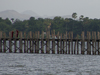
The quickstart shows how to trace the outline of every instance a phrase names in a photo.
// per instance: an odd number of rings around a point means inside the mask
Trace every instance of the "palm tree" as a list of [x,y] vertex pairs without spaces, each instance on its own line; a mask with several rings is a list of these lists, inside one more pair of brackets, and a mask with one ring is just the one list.
[[82,25],[81,28],[82,32],[84,29],[83,22],[84,16],[82,14],[79,18],[79,20],[80,20]]
[[83,21],[84,17],[82,14],[79,18],[80,21]]
[[11,18],[13,24],[14,21],[14,18]]
[[73,19],[74,17],[74,21],[77,17],[77,13],[73,13],[72,16]]
[[[77,19],[77,13],[73,13],[72,15],[72,19],[73,17],[75,21],[76,17]],[[74,28],[74,21],[73,21],[72,32]]]

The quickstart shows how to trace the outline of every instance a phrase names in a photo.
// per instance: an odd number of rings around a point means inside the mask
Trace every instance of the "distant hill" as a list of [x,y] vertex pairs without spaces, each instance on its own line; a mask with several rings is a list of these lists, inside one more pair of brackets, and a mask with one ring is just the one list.
[[[11,19],[12,18],[22,20],[26,20],[30,18],[31,17],[35,17],[36,19],[40,17],[43,18],[48,18],[52,19],[56,16],[41,16],[34,12],[30,10],[27,10],[21,13],[18,12],[14,10],[4,10],[6,11],[1,11],[0,13],[0,17],[2,17],[4,19],[8,18]],[[64,16],[60,16],[63,18],[72,18],[71,15],[66,15]]]
[[28,19],[32,16],[31,15],[25,14],[20,13],[14,10],[6,10],[1,12],[0,13],[0,17],[4,18],[3,19],[7,18],[11,19],[11,18],[23,20]]
[[[66,18],[72,18],[72,16],[70,15],[65,15],[63,16],[59,16],[57,17],[61,17],[65,19]],[[43,16],[43,18],[46,18],[55,19],[53,18],[57,16],[55,16]]]
[[39,18],[41,16],[31,10],[27,10],[21,13],[24,14],[32,16],[36,18]]
[[[52,19],[56,16],[50,16],[44,15],[46,16],[41,16],[31,10],[27,10],[21,13],[23,14],[30,15],[35,17],[36,18],[40,18],[38,17],[44,18],[48,18]],[[65,15],[60,17],[64,18],[72,18],[72,16],[70,15]]]

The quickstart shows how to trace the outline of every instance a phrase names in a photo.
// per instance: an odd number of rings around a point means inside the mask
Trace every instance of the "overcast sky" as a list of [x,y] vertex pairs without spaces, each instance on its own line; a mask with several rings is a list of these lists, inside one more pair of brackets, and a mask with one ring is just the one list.
[[41,16],[45,15],[52,16],[57,16],[70,15],[74,12],[76,12],[78,14],[78,18],[80,15],[84,15],[85,17],[94,18],[100,18],[100,0],[0,0],[0,11],[9,10],[15,10],[19,12],[20,13],[27,10],[31,10],[40,15]]

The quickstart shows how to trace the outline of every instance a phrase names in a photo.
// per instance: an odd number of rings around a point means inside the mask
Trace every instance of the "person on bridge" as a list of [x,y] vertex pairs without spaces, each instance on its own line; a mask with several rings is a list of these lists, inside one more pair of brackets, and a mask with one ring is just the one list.
[[19,32],[20,31],[16,30],[16,37],[18,37]]

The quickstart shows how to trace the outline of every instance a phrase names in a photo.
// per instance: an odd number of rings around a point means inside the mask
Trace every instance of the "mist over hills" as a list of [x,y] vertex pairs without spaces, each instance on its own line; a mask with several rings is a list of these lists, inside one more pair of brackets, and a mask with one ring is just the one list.
[[32,16],[24,14],[18,12],[14,10],[6,10],[1,12],[0,13],[0,17],[4,18],[3,19],[7,18],[11,19],[11,18],[23,20],[28,19]]
[[29,15],[34,17],[37,18],[41,17],[41,16],[31,10],[27,10],[23,12],[22,13],[22,14]]
[[[61,17],[65,19],[66,18],[72,18],[72,16],[70,15],[65,15],[63,16],[59,16],[57,17]],[[52,19],[57,16],[44,16],[41,18],[48,18]]]
[[[41,16],[34,12],[30,10],[27,10],[21,13],[18,12],[14,10],[4,10],[6,11],[1,11],[0,13],[0,17],[2,17],[4,19],[8,18],[11,19],[12,18],[22,20],[26,20],[30,18],[31,17],[35,17],[36,19],[39,18],[48,18],[52,19],[56,16]],[[60,16],[63,18],[72,18],[71,15],[66,15],[64,16]]]

